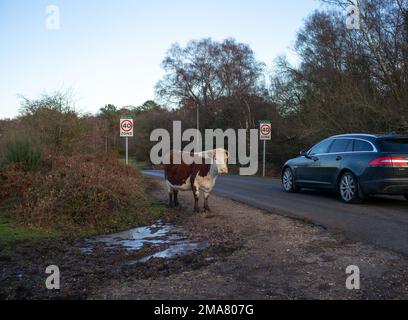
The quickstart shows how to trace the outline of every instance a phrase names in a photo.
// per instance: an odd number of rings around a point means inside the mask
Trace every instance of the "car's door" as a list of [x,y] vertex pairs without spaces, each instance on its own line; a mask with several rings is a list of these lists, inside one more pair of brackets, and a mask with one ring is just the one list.
[[323,186],[330,188],[336,187],[336,179],[338,175],[339,171],[342,167],[342,163],[343,159],[347,156],[347,154],[353,151],[353,139],[339,138],[333,141],[327,154],[321,156],[320,161],[319,174],[322,185]]
[[303,186],[309,186],[313,187],[321,184],[321,177],[319,173],[320,159],[321,156],[327,153],[333,141],[332,139],[327,139],[318,144],[311,149],[307,154],[308,155],[300,157],[298,160],[295,167],[295,171],[296,181],[298,185]]
[[302,156],[301,158],[297,159],[295,167],[295,175],[297,184],[303,186],[307,184],[313,183],[314,177],[314,172],[316,168],[319,164],[317,158],[313,157],[314,158],[307,156]]

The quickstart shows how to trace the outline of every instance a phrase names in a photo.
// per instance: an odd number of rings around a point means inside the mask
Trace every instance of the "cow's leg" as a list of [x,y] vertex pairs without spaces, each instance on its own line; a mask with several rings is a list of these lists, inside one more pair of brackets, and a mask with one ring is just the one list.
[[168,194],[169,196],[169,201],[168,206],[169,208],[173,208],[174,207],[173,196],[173,192],[169,192]]
[[168,202],[168,206],[169,208],[173,208],[174,207],[173,202],[173,188],[170,186],[168,182],[166,184],[167,188],[169,201]]
[[178,190],[175,190],[174,188],[173,193],[174,199],[174,203],[175,207],[179,207],[178,196]]
[[194,211],[195,213],[199,213],[200,212],[199,205],[199,201],[200,193],[199,188],[198,188],[195,186],[193,186],[193,191],[195,202],[194,207]]
[[204,212],[209,212],[211,211],[209,207],[208,201],[209,199],[210,193],[205,193],[204,196]]

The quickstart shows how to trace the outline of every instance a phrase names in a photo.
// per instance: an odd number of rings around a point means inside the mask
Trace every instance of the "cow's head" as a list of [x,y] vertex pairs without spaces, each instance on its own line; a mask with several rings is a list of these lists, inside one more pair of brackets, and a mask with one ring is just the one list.
[[228,174],[228,163],[229,153],[227,150],[223,149],[216,149],[212,151],[213,163],[216,166],[218,174]]

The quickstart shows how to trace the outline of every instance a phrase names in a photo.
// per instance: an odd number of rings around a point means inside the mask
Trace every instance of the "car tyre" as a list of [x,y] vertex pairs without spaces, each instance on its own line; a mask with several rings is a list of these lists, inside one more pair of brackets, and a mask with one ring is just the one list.
[[352,204],[355,203],[360,203],[362,200],[361,195],[361,191],[359,187],[358,181],[354,174],[350,172],[345,172],[341,177],[339,181],[339,186],[338,186],[341,199],[343,200],[343,202]]
[[404,199],[408,200],[408,194],[403,196],[406,198]]
[[286,167],[282,175],[282,184],[285,191],[289,193],[296,193],[300,191],[300,189],[296,184],[294,179],[294,175],[292,170],[290,167]]

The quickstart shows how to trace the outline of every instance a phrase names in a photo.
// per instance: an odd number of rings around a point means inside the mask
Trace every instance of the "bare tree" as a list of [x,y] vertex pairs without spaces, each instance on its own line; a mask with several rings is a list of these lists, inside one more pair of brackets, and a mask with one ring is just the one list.
[[291,120],[293,125],[292,136],[305,142],[314,142],[326,135],[354,131],[381,132],[404,131],[408,130],[407,87],[407,39],[408,23],[407,14],[407,0],[374,0],[358,1],[361,18],[360,30],[350,30],[346,29],[347,7],[355,1],[343,0],[325,1],[331,5],[329,10],[317,11],[307,20],[305,25],[298,34],[295,49],[302,61],[299,67],[292,67],[284,60],[280,60],[275,69],[272,79],[271,95],[279,110],[284,117]]
[[[197,41],[191,41],[184,49],[177,44],[172,46],[162,64],[166,73],[163,79],[157,84],[156,89],[157,96],[168,104],[175,106],[193,105],[197,112],[197,125],[199,129],[199,111],[208,112],[217,100],[224,97],[244,98],[256,92],[259,78],[263,69],[263,64],[257,61],[253,52],[248,45],[238,43],[232,39],[227,39],[222,42],[217,42],[210,39],[204,39]],[[252,124],[250,105],[246,101],[246,109],[247,125]]]

